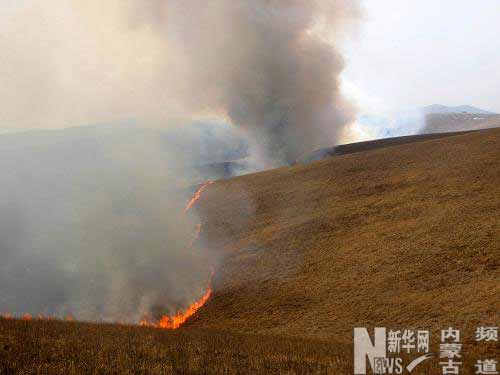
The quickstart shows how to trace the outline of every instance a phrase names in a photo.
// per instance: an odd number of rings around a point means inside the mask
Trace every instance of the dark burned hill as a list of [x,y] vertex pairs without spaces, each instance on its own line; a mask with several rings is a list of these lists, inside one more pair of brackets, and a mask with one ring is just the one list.
[[498,324],[500,305],[500,130],[494,129],[384,148],[329,158],[319,162],[250,175],[216,183],[207,190],[200,203],[206,241],[226,256],[218,271],[214,296],[190,323],[190,327],[313,337],[332,337],[350,342],[354,326],[426,327],[436,329],[451,325]]
[[471,131],[463,131],[461,132],[450,132],[429,134],[425,134],[405,136],[386,138],[340,145],[316,150],[300,158],[295,162],[298,164],[309,163],[309,162],[321,160],[327,157],[344,155],[361,152],[374,150],[391,146],[403,145],[404,144],[420,142],[457,135],[462,135]]

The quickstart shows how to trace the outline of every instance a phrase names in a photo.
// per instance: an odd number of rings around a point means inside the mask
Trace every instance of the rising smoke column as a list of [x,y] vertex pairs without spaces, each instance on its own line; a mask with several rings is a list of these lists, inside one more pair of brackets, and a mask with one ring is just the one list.
[[[106,124],[129,120],[148,126],[178,126],[205,117],[224,117],[247,135],[253,145],[250,151],[260,167],[278,166],[313,148],[334,144],[341,129],[350,120],[350,110],[339,95],[338,78],[344,64],[334,45],[357,12],[351,0],[108,0],[26,0],[9,6],[0,13],[0,81],[0,127],[56,128],[95,123]],[[184,194],[179,192],[179,186],[187,186],[189,161],[180,160],[179,153],[161,145],[161,137],[137,134],[125,135],[104,129],[103,135],[87,134],[85,129],[59,135],[43,132],[4,138],[0,145],[1,184],[0,201],[0,310],[16,313],[73,314],[79,319],[134,322],[146,313],[155,318],[181,310],[197,299],[206,287],[207,250],[191,253],[186,250],[194,225],[200,221],[188,217],[188,226],[178,216],[184,217]],[[331,31],[329,43],[324,41],[320,29]]]
[[351,111],[340,95],[338,78],[345,64],[334,46],[349,32],[358,12],[356,1],[342,0],[121,0],[53,0],[50,4],[37,0],[32,0],[2,14],[0,49],[6,51],[0,63],[3,84],[0,88],[0,125],[38,127],[60,127],[134,119],[146,125],[168,126],[177,125],[208,116],[224,117],[243,130],[253,143],[253,157],[260,160],[263,167],[280,164],[319,146],[330,146],[335,143],[341,130],[351,119]]
[[185,90],[190,93],[192,107],[207,108],[224,112],[234,124],[244,129],[254,145],[253,154],[268,166],[291,161],[302,153],[318,147],[335,144],[342,128],[351,120],[351,110],[340,96],[338,78],[343,68],[343,59],[332,45],[321,38],[314,30],[319,24],[338,32],[357,14],[352,2],[338,1],[284,0],[214,0],[202,7],[198,0],[157,2],[157,7],[164,8],[166,31],[170,44],[175,45],[175,51],[184,57],[190,86]]

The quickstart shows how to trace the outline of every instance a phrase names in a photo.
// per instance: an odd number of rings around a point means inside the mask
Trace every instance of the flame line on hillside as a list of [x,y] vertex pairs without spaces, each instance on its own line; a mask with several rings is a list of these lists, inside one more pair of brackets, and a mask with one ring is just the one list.
[[[164,315],[157,323],[153,323],[146,317],[141,319],[139,323],[140,326],[151,327],[165,329],[177,329],[191,317],[203,306],[204,306],[209,299],[212,293],[212,280],[215,272],[213,267],[211,267],[210,273],[205,292],[201,298],[191,304],[187,309],[182,312],[177,312],[174,316]],[[196,191],[191,199],[188,203],[185,209],[185,213],[192,209],[199,200],[204,190],[214,183],[214,181],[207,181]],[[188,242],[188,247],[192,248],[201,235],[202,228],[202,224],[197,224],[195,227],[194,237]]]
[[215,182],[213,181],[207,181],[195,192],[192,198],[188,203],[185,209],[185,213],[187,213],[196,203],[201,197],[201,195],[206,188],[207,188]]
[[33,321],[59,321],[74,322],[75,318],[71,314],[66,316],[65,318],[61,318],[51,315],[46,315],[38,314],[36,317],[28,313],[25,313],[17,317],[10,313],[0,313],[0,319],[9,320],[19,320],[28,322]]
[[[141,326],[165,329],[177,329],[196,313],[200,308],[206,304],[212,294],[212,281],[215,271],[212,265],[210,271],[210,275],[207,284],[205,293],[196,301],[191,304],[188,308],[183,311],[178,311],[174,316],[165,315],[157,322],[152,322],[146,317],[140,320],[139,325]],[[214,183],[214,181],[207,181],[196,191],[186,207],[184,212],[187,213],[199,200],[204,190]],[[40,314],[35,317],[28,313],[24,313],[19,319],[23,321],[33,321],[35,320],[42,321],[63,320],[53,316],[44,316]],[[202,228],[202,224],[196,224],[193,238],[188,242],[188,247],[192,248],[201,235]],[[0,314],[0,318],[5,320],[16,319],[13,315],[9,313]],[[74,322],[75,318],[71,315],[69,315],[64,319],[69,322]],[[119,322],[118,322],[118,324],[124,324]]]
[[149,327],[165,329],[177,329],[181,326],[201,308],[209,299],[212,293],[212,289],[211,285],[214,272],[212,268],[209,279],[207,283],[206,291],[201,298],[190,305],[187,309],[182,312],[177,312],[174,316],[163,315],[159,322],[153,323],[146,318],[144,318],[140,321],[139,325],[145,327]]

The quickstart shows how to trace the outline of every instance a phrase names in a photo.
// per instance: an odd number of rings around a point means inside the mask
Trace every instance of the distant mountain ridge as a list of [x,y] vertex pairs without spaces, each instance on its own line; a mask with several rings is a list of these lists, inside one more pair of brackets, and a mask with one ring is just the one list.
[[468,105],[454,106],[448,106],[437,104],[433,104],[422,108],[424,114],[442,114],[457,113],[480,114],[490,114],[492,115],[496,113],[478,108],[473,106]]
[[[369,135],[361,140],[365,140],[406,136],[418,134],[433,133],[451,132],[492,128],[500,126],[500,114],[469,105],[451,106],[447,106],[439,104],[434,104],[427,106],[390,112],[368,113],[360,114],[356,120],[356,127],[361,129],[361,134]],[[435,122],[439,122],[438,126]]]

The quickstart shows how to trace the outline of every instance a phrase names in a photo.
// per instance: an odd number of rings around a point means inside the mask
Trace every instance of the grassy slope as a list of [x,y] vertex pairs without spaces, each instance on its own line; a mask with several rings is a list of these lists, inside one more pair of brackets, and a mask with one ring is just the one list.
[[169,331],[147,328],[48,321],[41,322],[35,321],[29,322],[0,319],[0,374],[62,374],[66,375],[81,374],[211,374],[261,373],[272,374],[297,373],[350,373],[351,363],[349,352],[332,343],[313,340],[306,341],[295,339],[232,334],[224,332],[199,330],[189,330]]
[[498,325],[500,306],[500,130],[494,130],[462,135],[331,158],[308,165],[276,170],[219,182],[207,190],[199,205],[205,218],[204,231],[207,241],[226,255],[216,281],[216,293],[208,304],[189,324],[194,327],[221,328],[237,331],[328,338],[350,342],[353,326],[425,327],[439,329],[450,324],[465,327],[488,323]]
[[[207,190],[201,202],[206,240],[224,255],[217,275],[214,296],[184,328],[175,332],[133,327],[54,322],[26,322],[0,319],[0,374],[150,373],[155,374],[186,373],[317,373],[352,374],[352,327],[381,325],[402,328],[418,327],[439,328],[453,324],[471,329],[478,323],[499,324],[499,288],[500,130],[482,132],[336,157],[312,164],[277,170],[216,183]],[[497,358],[499,345],[472,348],[468,342],[465,364],[470,373],[476,358]],[[438,374],[437,362],[432,362],[432,370],[420,368],[418,374]],[[282,338],[235,333],[280,334]]]

